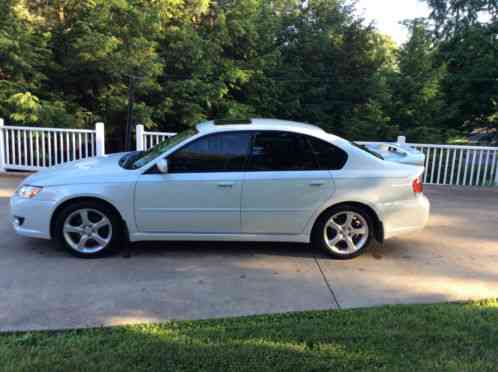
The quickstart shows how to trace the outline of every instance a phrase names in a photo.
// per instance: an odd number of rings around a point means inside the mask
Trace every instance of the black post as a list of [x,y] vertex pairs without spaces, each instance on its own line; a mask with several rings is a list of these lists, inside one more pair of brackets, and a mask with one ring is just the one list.
[[125,146],[125,151],[131,151],[131,140],[133,121],[133,116],[134,94],[134,76],[130,75],[129,77],[128,96],[128,100],[127,123],[126,129]]

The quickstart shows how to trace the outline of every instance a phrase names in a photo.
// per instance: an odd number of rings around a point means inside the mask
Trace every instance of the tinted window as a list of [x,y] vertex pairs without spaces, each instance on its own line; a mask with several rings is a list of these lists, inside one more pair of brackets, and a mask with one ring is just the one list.
[[177,134],[164,140],[155,146],[146,151],[140,152],[136,152],[135,154],[131,154],[126,158],[122,159],[123,161],[119,164],[127,169],[137,169],[145,165],[152,160],[156,158],[160,155],[172,148],[181,142],[197,134],[197,131],[192,129]]
[[214,172],[243,171],[247,153],[248,153],[250,141],[250,135],[246,133],[220,133],[222,134],[209,135],[193,142],[187,145],[168,157],[169,167],[169,173]]
[[321,140],[314,137],[308,137],[310,143],[314,154],[320,167],[320,169],[325,170],[335,170],[342,169],[346,162],[348,157],[345,151],[327,142]]
[[286,171],[309,170],[317,170],[317,166],[310,147],[305,137],[297,134],[284,132],[262,132],[255,135],[251,155],[250,170],[255,171]]

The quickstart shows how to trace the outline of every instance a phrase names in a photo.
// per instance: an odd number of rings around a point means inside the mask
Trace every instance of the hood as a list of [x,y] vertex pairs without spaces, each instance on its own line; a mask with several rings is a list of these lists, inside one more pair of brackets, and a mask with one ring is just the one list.
[[32,175],[24,180],[23,184],[27,184],[37,186],[51,186],[72,184],[77,183],[79,184],[101,182],[108,180],[112,180],[130,174],[130,171],[123,168],[119,165],[119,160],[127,153],[117,153],[104,156],[75,161],[70,162],[51,167],[40,171]]

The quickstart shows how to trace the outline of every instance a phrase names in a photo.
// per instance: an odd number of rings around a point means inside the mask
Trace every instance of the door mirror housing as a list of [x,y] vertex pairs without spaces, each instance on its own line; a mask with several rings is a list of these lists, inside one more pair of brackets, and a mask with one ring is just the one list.
[[156,164],[156,166],[160,173],[164,174],[168,173],[168,160],[164,158],[161,158]]

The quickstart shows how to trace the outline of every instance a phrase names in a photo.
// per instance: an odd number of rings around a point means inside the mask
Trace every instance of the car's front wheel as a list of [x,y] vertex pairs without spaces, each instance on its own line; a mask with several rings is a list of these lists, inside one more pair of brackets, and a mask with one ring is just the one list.
[[326,251],[333,257],[339,259],[350,259],[362,254],[372,241],[373,231],[373,223],[372,218],[368,212],[364,209],[355,205],[343,205],[341,206],[333,207],[324,213],[320,218],[315,226],[312,239],[313,245]]
[[66,207],[57,215],[55,230],[57,240],[60,245],[72,254],[79,257],[86,258],[102,257],[116,251],[119,245],[119,241],[122,234],[120,219],[112,209],[95,201],[81,201]]

